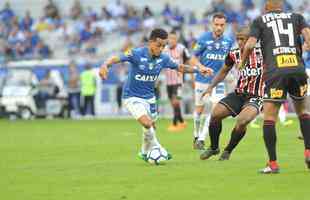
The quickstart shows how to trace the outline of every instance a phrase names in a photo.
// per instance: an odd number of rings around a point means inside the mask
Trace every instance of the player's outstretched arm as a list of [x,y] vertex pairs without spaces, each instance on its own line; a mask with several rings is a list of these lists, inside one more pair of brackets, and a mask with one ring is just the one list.
[[108,59],[105,63],[101,65],[99,72],[99,76],[104,80],[106,80],[108,78],[108,74],[109,68],[111,68],[113,64],[116,64],[121,62],[120,58],[117,56],[112,56],[112,57]]
[[203,75],[205,76],[209,76],[213,75],[213,70],[210,68],[206,67],[202,65],[198,66],[194,66],[188,65],[180,64],[178,68],[178,71],[182,73],[194,73],[199,72]]
[[240,65],[237,67],[240,69],[244,68],[249,57],[249,56],[255,47],[257,42],[257,38],[253,37],[249,37],[249,38],[246,43],[242,54]]
[[204,93],[203,93],[202,97],[206,96],[210,96],[212,92],[213,88],[215,88],[219,83],[223,81],[231,69],[231,67],[230,67],[225,64],[224,65],[220,70],[217,75],[213,78],[211,83]]
[[306,51],[310,51],[310,28],[308,27],[307,27],[303,29],[302,30],[301,32],[304,39],[304,44],[305,44],[304,46]]

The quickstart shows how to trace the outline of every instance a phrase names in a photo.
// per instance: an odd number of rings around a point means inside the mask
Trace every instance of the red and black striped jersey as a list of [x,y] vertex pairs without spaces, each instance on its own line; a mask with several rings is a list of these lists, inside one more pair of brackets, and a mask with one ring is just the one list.
[[[253,96],[263,97],[264,93],[263,67],[263,57],[261,48],[257,45],[253,50],[249,57],[246,67],[240,70],[238,70],[238,81],[235,90],[236,93],[240,94],[244,94],[248,95]],[[231,68],[234,66],[239,64],[241,60],[241,52],[239,48],[233,48],[226,57],[225,62],[226,66],[231,67]]]

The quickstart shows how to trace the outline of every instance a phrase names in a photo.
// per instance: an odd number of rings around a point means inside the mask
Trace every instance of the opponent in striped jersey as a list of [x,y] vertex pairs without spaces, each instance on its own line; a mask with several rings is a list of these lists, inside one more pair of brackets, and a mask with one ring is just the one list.
[[[239,76],[235,91],[238,94],[245,94],[251,96],[263,97],[264,88],[263,73],[263,65],[262,67],[263,62],[262,49],[261,51],[260,45],[257,45],[250,56],[248,63],[248,64],[245,68],[238,71]],[[230,51],[225,60],[225,65],[231,69],[234,66],[240,63],[241,57],[241,52],[240,48],[235,48]]]
[[[234,129],[232,131],[230,140],[220,157],[220,160],[228,160],[231,153],[241,140],[245,134],[247,125],[258,115],[261,109],[264,86],[262,74],[263,62],[261,49],[257,46],[252,53],[248,61],[248,65],[243,69],[239,71],[239,80],[234,92],[229,94],[217,103],[212,112],[209,126],[211,146],[200,155],[200,159],[204,160],[219,153],[219,138],[222,127],[222,120],[230,116],[234,117],[238,116]],[[210,95],[214,87],[224,79],[230,70],[240,62],[240,56],[249,35],[249,27],[241,27],[236,33],[236,39],[239,47],[230,51],[225,60],[225,63],[210,85],[204,95]]]
[[[180,101],[181,97],[181,88],[183,81],[183,74],[174,69],[166,68],[165,71],[165,75],[167,92],[171,105],[173,109],[173,119],[172,124],[168,127],[168,131],[179,131],[185,128],[186,124],[182,116]],[[168,44],[165,48],[163,52],[169,55],[174,62],[178,64],[182,64],[186,63],[190,58],[189,52],[186,47],[182,44],[178,42],[178,36],[176,32],[172,30],[168,37]]]

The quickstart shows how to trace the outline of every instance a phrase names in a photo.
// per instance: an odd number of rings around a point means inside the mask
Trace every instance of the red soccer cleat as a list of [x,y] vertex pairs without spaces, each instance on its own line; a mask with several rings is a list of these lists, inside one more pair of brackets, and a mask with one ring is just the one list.
[[259,171],[262,174],[274,174],[279,173],[280,169],[279,166],[276,161],[271,161],[267,163],[267,166]]

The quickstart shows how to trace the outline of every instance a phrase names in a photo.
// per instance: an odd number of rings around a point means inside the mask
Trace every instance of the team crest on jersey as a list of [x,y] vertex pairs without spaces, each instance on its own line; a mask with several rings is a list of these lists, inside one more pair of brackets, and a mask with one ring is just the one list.
[[143,70],[147,67],[144,65],[139,65],[139,69],[142,70]]
[[154,67],[154,64],[152,63],[149,64],[149,68],[151,71]]
[[162,62],[162,59],[157,59],[156,62],[156,64],[158,64]]

